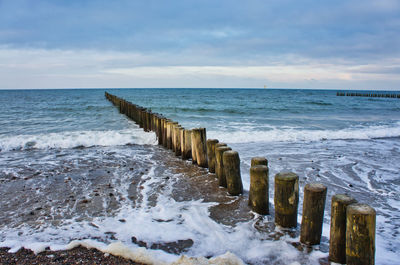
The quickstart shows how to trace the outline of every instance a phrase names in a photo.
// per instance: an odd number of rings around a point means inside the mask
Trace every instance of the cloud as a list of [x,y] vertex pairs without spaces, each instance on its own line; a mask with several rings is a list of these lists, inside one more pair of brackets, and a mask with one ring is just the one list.
[[[367,65],[355,65],[343,60],[338,60],[333,63],[328,63],[294,55],[283,58],[270,58],[269,63],[261,64],[234,65],[231,61],[224,65],[203,65],[193,64],[169,65],[176,55],[156,53],[133,53],[97,50],[57,50],[35,49],[19,49],[7,47],[0,47],[0,88],[61,88],[72,87],[76,88],[89,87],[238,87],[246,88],[251,87],[262,87],[265,83],[268,87],[301,88],[353,88],[376,89],[377,82],[381,82],[379,88],[393,89],[393,85],[400,82],[400,75],[396,74],[400,66],[400,59],[387,61],[376,61]],[[181,62],[187,62],[186,56],[200,61],[201,54],[180,54]]]
[[[354,87],[365,87],[366,80],[377,80],[384,83],[384,87],[393,88],[400,55],[400,5],[398,0],[340,0],[326,1],[306,0],[301,2],[293,0],[254,0],[188,1],[184,0],[164,1],[151,0],[143,1],[117,0],[113,1],[43,0],[1,0],[0,5],[0,43],[1,49],[0,74],[6,79],[0,80],[0,86],[25,87],[29,84],[44,85],[43,79],[48,77],[48,86],[62,86],[61,80],[65,81],[64,87],[79,86],[79,80],[90,87],[105,84],[109,86],[163,86],[162,77],[173,86],[213,86],[211,82],[225,86],[253,86],[272,81],[276,86],[304,87],[313,86],[327,87],[342,86],[346,80]],[[24,71],[31,78],[31,82],[11,79],[20,77]],[[179,70],[187,75],[178,75]]]

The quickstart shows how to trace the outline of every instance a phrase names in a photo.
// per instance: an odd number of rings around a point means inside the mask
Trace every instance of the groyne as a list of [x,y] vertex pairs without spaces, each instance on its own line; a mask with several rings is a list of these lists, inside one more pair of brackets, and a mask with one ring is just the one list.
[[368,97],[387,98],[399,98],[400,100],[400,94],[381,93],[371,93],[373,92],[368,93],[350,92],[337,92],[336,96],[341,96],[360,97]]
[[[159,145],[171,150],[175,155],[187,160],[191,159],[192,163],[203,168],[208,168],[210,173],[214,173],[221,187],[225,187],[229,196],[243,196],[243,186],[241,178],[239,153],[217,139],[206,139],[206,128],[183,128],[179,123],[151,110],[130,102],[106,92],[104,96],[118,108],[121,114],[125,114],[147,132],[155,132]],[[333,262],[352,264],[375,264],[375,245],[376,213],[374,209],[368,205],[358,203],[352,198],[343,194],[337,194],[332,197],[329,260]],[[321,240],[325,204],[327,197],[327,187],[320,183],[308,183],[304,189],[303,210],[300,231],[300,242],[307,246],[319,245]],[[292,229],[298,226],[299,187],[299,176],[292,172],[282,172],[275,175],[274,180],[274,196],[275,224],[285,229]],[[268,159],[261,157],[254,157],[251,162],[250,179],[249,206],[252,211],[261,215],[269,214],[269,180]]]

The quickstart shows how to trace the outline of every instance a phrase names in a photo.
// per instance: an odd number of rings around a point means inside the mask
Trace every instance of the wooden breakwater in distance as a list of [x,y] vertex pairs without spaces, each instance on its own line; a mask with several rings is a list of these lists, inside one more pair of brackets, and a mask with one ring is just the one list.
[[[230,196],[237,196],[243,194],[243,188],[240,171],[240,159],[238,153],[217,139],[206,139],[206,128],[187,129],[162,115],[105,92],[105,97],[119,109],[120,113],[124,114],[135,122],[146,131],[156,133],[159,145],[173,151],[175,155],[186,160],[191,158],[193,163],[203,168],[208,168],[210,173],[215,173],[219,186],[225,188]],[[333,262],[352,264],[375,264],[375,245],[376,211],[371,207],[364,204],[359,204],[349,196],[342,194],[337,194],[332,197],[329,260]],[[327,188],[319,183],[309,183],[304,188],[303,211],[300,230],[300,243],[310,246],[320,244],[323,223],[324,211],[327,194]],[[275,224],[285,229],[295,229],[298,223],[299,185],[299,176],[292,172],[275,174],[274,191]],[[268,160],[263,157],[253,157],[251,161],[250,176],[250,187],[248,204],[252,211],[261,215],[269,214],[269,177]]]
[[391,94],[387,93],[383,94],[375,93],[366,93],[348,92],[337,92],[336,96],[343,96],[360,97],[370,97],[387,98],[399,98],[400,100],[400,94]]

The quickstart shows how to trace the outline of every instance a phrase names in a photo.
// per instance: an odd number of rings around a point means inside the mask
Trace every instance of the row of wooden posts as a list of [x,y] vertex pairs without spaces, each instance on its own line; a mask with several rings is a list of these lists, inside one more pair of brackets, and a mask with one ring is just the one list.
[[387,94],[368,93],[362,93],[350,92],[352,93],[346,92],[337,92],[337,96],[344,96],[361,97],[368,97],[393,98],[400,98],[400,94],[391,94],[385,93]]
[[[119,108],[120,112],[128,116],[146,131],[152,131],[156,133],[159,144],[173,151],[176,156],[180,156],[184,159],[191,159],[194,164],[208,169],[210,173],[215,173],[220,186],[227,188],[229,194],[235,196],[243,193],[243,188],[240,170],[240,160],[238,152],[234,151],[224,143],[220,143],[217,139],[206,139],[206,128],[185,129],[176,122],[166,118],[160,114],[154,113],[147,109],[105,92],[106,98]],[[352,264],[374,264],[375,254],[375,230],[376,214],[373,208],[365,204],[359,204],[352,198],[346,195],[339,194],[332,197],[329,259],[334,262]],[[300,232],[300,241],[308,246],[320,244],[323,222],[324,211],[327,192],[327,187],[319,183],[310,183],[305,186],[304,190],[303,211]],[[299,195],[299,175],[291,173],[279,173],[275,175],[274,192],[275,223],[284,228],[296,228],[297,222]],[[267,159],[263,157],[255,157],[251,159],[250,178],[249,205],[254,212],[264,215],[269,213],[269,172]]]

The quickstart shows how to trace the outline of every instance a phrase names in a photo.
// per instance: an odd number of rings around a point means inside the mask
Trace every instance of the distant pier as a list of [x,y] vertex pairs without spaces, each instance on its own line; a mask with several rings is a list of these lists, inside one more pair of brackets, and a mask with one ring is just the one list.
[[400,100],[400,92],[399,94],[381,93],[366,93],[348,92],[337,92],[336,96],[342,96],[359,97],[369,97],[386,98],[399,98]]

